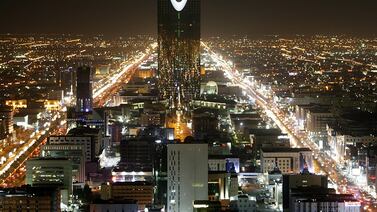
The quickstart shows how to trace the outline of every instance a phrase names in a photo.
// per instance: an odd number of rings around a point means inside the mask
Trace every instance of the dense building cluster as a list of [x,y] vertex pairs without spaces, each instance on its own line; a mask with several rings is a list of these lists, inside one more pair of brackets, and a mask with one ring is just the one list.
[[258,38],[241,37],[200,39],[200,1],[178,1],[158,0],[158,38],[140,36],[124,38],[113,38],[64,35],[0,36],[0,94],[0,134],[0,211],[166,211],[170,212],[235,211],[245,212],[264,211],[306,211],[353,212],[377,210],[376,192],[377,158],[377,65],[376,40],[333,36],[297,36],[288,39],[277,36]]

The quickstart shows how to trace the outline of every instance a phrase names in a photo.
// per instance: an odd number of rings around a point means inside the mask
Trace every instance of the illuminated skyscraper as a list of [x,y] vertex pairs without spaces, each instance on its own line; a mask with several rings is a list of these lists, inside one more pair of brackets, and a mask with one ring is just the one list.
[[87,113],[92,112],[93,97],[92,96],[92,88],[93,76],[92,69],[88,66],[82,66],[77,69],[77,78],[76,105],[76,112],[81,113]]
[[158,71],[160,98],[169,100],[170,106],[173,108],[179,107],[181,103],[186,104],[192,99],[200,94],[200,0],[158,0],[158,62],[159,64]]

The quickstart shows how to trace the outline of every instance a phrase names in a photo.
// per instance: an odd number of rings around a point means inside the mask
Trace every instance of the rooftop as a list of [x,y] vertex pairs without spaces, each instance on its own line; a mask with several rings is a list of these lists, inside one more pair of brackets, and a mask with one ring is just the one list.
[[262,152],[291,152],[295,153],[302,152],[310,152],[312,151],[308,148],[293,148],[285,147],[271,148],[265,147],[267,148],[262,148]]

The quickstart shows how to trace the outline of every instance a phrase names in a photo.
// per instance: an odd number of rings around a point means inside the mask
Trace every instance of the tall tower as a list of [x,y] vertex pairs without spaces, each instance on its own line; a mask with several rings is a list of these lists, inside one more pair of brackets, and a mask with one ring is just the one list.
[[187,104],[191,100],[200,94],[200,0],[158,0],[158,78],[160,94],[160,98],[168,100],[171,108],[178,108]]
[[77,69],[77,77],[76,104],[76,112],[81,113],[88,113],[92,112],[93,103],[92,90],[93,75],[91,67],[87,66],[82,66]]

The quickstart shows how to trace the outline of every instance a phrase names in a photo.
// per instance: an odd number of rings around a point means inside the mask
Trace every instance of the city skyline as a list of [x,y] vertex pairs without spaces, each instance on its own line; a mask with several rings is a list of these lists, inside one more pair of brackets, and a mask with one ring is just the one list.
[[228,212],[297,212],[316,211],[339,212],[377,212],[377,40],[375,25],[377,3],[367,0],[361,2],[346,0],[291,1],[263,0],[85,0],[50,1],[45,0],[3,0],[0,4],[0,126],[0,210],[15,211],[89,211]]
[[[207,0],[202,2],[202,36],[227,36],[236,34],[256,36],[274,34],[290,35],[299,34],[340,34],[370,36],[376,35],[377,30],[374,26],[374,22],[377,18],[377,14],[373,11],[377,8],[377,2],[372,0],[361,1],[349,0],[344,1],[336,0],[330,2],[322,0],[313,2],[307,2],[295,0],[280,2],[271,0],[263,1],[254,1],[236,0],[231,2],[224,0]],[[0,22],[2,26],[0,33],[18,33],[23,34],[30,33],[65,34],[69,33],[76,34],[102,34],[110,36],[131,35],[138,34],[157,35],[157,1],[149,0],[129,0],[125,1],[115,0],[108,2],[99,0],[91,1],[86,0],[76,1],[69,0],[59,2],[42,0],[26,1],[15,1],[5,0],[0,3]]]

